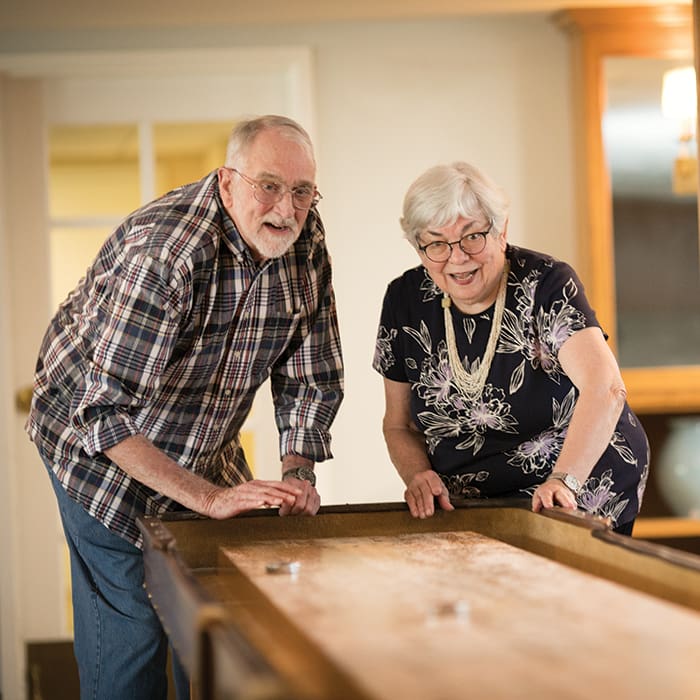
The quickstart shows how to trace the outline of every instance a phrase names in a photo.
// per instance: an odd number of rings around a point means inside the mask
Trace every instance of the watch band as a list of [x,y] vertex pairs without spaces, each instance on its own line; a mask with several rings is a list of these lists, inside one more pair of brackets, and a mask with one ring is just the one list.
[[316,484],[316,475],[314,471],[311,467],[303,466],[299,466],[283,472],[282,479],[283,480],[288,477],[292,477],[301,480],[308,481],[314,488]]
[[577,496],[581,488],[581,484],[577,477],[571,474],[562,472],[552,472],[548,477],[548,479],[555,479],[560,481]]

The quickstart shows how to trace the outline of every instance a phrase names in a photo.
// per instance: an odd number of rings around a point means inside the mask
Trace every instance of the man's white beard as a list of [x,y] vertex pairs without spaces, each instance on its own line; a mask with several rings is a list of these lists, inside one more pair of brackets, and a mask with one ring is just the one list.
[[298,238],[299,233],[295,232],[290,232],[286,234],[280,234],[264,233],[257,238],[256,243],[256,247],[260,255],[267,259],[280,257],[285,254]]

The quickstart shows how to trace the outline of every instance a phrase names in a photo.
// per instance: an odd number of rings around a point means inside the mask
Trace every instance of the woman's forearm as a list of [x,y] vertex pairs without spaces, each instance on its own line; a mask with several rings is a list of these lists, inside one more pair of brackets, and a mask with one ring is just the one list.
[[582,484],[589,475],[609,444],[626,399],[626,393],[623,385],[615,383],[606,390],[592,391],[582,391],[578,398],[561,452],[553,470],[574,474]]
[[426,450],[424,438],[419,432],[408,428],[384,428],[384,436],[390,458],[403,482],[408,486],[414,476],[418,473],[432,468]]

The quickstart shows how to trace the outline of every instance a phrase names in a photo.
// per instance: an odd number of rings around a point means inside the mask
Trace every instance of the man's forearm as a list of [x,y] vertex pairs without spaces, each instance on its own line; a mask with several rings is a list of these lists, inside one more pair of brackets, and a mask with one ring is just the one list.
[[137,435],[128,438],[105,451],[105,455],[131,477],[157,492],[162,494],[191,510],[204,515],[208,514],[208,506],[212,501],[218,487],[184,468],[170,458],[143,435]]

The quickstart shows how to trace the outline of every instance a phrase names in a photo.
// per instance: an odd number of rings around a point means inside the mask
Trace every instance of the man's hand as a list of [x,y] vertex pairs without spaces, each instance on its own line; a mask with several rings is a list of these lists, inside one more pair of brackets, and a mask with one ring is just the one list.
[[435,499],[442,509],[449,511],[454,510],[449,498],[449,494],[443,482],[435,471],[430,469],[416,473],[411,480],[405,492],[404,496],[412,516],[423,519],[432,516],[435,511]]
[[285,502],[280,505],[279,516],[294,515],[314,515],[318,512],[320,505],[320,496],[313,485],[308,481],[299,479],[292,477],[286,477],[282,483],[294,485],[300,492],[293,503]]
[[203,514],[214,519],[226,519],[254,509],[269,507],[279,507],[282,515],[282,510],[288,511],[296,505],[298,499],[306,500],[303,482],[290,479],[285,481],[252,480],[233,487],[212,487],[206,499]]

